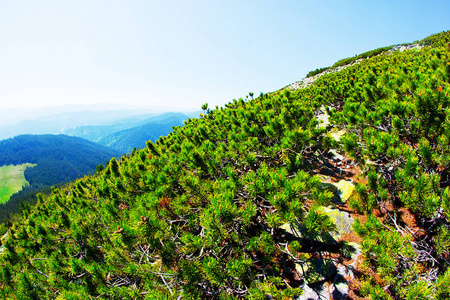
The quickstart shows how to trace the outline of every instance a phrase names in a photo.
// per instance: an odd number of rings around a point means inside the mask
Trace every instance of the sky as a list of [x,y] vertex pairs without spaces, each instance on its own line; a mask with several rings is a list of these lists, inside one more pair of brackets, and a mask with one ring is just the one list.
[[431,34],[450,29],[450,1],[368,1],[343,1],[223,0],[158,1],[148,0],[108,1],[86,0],[69,1],[23,0],[12,1],[0,0],[0,115],[18,108],[32,110],[36,107],[95,104],[111,104],[126,108],[144,107],[170,111],[198,111],[203,103],[209,103],[210,107],[221,106],[235,99],[243,98],[250,93],[271,92],[303,78],[310,70],[331,65],[338,60],[380,47],[419,40]]

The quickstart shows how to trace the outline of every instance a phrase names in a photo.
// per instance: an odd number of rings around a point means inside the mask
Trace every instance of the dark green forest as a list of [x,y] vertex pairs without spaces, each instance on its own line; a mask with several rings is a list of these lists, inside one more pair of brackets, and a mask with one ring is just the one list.
[[[362,256],[356,274],[359,284],[352,287],[354,299],[450,299],[450,32],[442,32],[418,42],[420,47],[404,51],[378,52],[338,72],[324,75],[305,88],[296,90],[284,89],[273,93],[254,95],[232,101],[223,107],[210,108],[206,103],[201,118],[190,119],[167,135],[126,156],[111,159],[102,172],[76,180],[68,186],[53,189],[50,196],[39,195],[35,207],[25,207],[20,218],[8,225],[0,256],[0,294],[6,299],[292,299],[302,294],[304,280],[302,270],[314,259],[346,261],[351,250],[350,241],[343,239],[333,242],[325,238],[336,226],[319,208],[332,205],[333,195],[322,183],[329,150],[338,150],[359,174],[355,178],[356,188],[348,203],[348,210],[357,215],[353,229],[358,233]],[[319,117],[325,111],[329,116],[329,124],[321,125]],[[344,134],[339,140],[332,136],[338,129]],[[285,225],[298,230],[300,234],[287,230]]]
[[79,138],[62,135],[21,135],[14,138],[0,141],[0,166],[5,165],[15,165],[22,164],[27,162],[37,164],[34,168],[27,168],[24,175],[30,186],[25,188],[20,192],[12,196],[8,202],[0,205],[0,221],[18,211],[20,201],[35,202],[35,195],[37,191],[49,191],[50,187],[74,180],[90,173],[95,173],[96,167],[100,164],[106,164],[108,160],[115,156],[118,157],[122,154],[117,151]]

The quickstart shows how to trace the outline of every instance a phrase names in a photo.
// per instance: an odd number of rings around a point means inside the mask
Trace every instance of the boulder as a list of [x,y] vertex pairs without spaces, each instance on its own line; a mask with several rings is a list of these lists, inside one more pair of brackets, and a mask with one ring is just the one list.
[[[327,182],[323,182],[321,186],[323,189],[327,189],[328,190],[334,194],[332,201],[336,203],[344,203],[349,199],[353,192],[355,188],[355,186],[351,180],[342,180],[337,183]],[[326,180],[328,179],[324,179],[324,181]]]
[[[362,253],[361,246],[358,244],[354,242],[348,242],[346,251],[348,252],[347,255],[348,256],[349,256],[352,261],[352,263],[347,266],[347,270],[355,270],[356,268],[356,266],[357,260]],[[347,274],[351,277],[353,277],[353,274],[351,273]]]
[[321,210],[324,213],[333,220],[336,226],[336,230],[334,232],[330,232],[331,236],[336,240],[337,240],[343,235],[354,232],[352,226],[354,222],[354,220],[350,215],[350,214],[344,211],[342,211],[336,208],[332,208],[331,206],[328,207],[322,207]]
[[322,166],[319,171],[319,172],[321,175],[330,176],[335,176],[337,175],[335,171],[330,168],[326,166]]
[[329,292],[334,300],[348,299],[349,293],[349,287],[346,281],[342,281],[340,282],[336,282],[332,284],[329,288]]
[[339,197],[341,202],[345,203],[350,197],[352,194],[355,188],[355,186],[351,180],[340,180],[338,183],[334,184],[336,186],[337,190],[337,194]]
[[330,300],[330,296],[327,286],[326,288],[326,284],[318,285],[311,287],[305,283],[300,287],[303,289],[303,294],[296,298],[296,300]]
[[335,264],[333,260],[323,259],[315,259],[309,261],[301,266],[297,263],[296,268],[302,275],[306,282],[306,283],[310,285],[322,282],[332,277],[336,272],[336,268]]
[[332,149],[327,152],[333,157],[331,158],[335,161],[342,161],[344,160],[344,156],[343,156],[336,151],[335,149]]
[[326,128],[331,125],[330,124],[329,117],[331,117],[327,114],[324,106],[322,106],[321,109],[321,114],[320,114],[316,117],[319,122],[320,123],[316,126],[319,128]]
[[[348,299],[349,295],[349,289],[348,280],[354,279],[353,271],[351,266],[345,266],[341,264],[337,264],[337,267],[334,268],[335,272],[333,280],[331,284],[324,280],[317,282],[311,283],[305,282],[301,287],[303,290],[303,294],[296,298],[296,300],[341,300]],[[336,263],[336,262],[331,260],[331,262]]]

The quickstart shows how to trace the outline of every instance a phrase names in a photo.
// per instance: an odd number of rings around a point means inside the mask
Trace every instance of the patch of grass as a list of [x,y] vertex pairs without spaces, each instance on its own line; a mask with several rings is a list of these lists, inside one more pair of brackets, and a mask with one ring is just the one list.
[[36,166],[36,164],[27,163],[15,166],[14,165],[4,166],[0,167],[0,203],[6,203],[10,198],[14,194],[20,191],[25,186],[29,185],[28,181],[25,180],[24,172],[27,168]]

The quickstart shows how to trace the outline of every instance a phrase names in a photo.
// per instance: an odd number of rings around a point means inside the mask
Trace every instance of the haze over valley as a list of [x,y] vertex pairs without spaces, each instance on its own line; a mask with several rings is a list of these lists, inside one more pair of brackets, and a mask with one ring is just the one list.
[[172,131],[173,127],[180,126],[191,117],[197,117],[201,111],[181,113],[153,113],[142,109],[138,110],[122,109],[116,105],[74,105],[58,107],[47,107],[20,113],[12,114],[9,123],[4,119],[5,126],[0,127],[0,168],[0,195],[3,203],[0,207],[0,221],[18,210],[20,201],[24,200],[31,203],[35,201],[34,194],[41,192],[48,193],[51,186],[63,184],[86,175],[95,173],[97,165],[105,165],[113,157],[118,158],[136,148],[144,148],[147,141],[155,141],[161,136],[165,136]]

